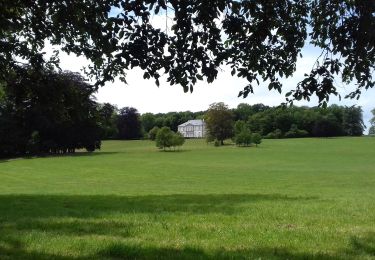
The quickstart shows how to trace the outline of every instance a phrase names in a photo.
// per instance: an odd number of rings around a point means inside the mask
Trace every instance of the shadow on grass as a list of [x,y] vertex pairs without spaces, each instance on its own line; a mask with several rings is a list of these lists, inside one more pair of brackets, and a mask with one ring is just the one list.
[[263,201],[298,202],[317,199],[317,197],[294,197],[278,194],[204,194],[200,195],[192,194],[174,194],[172,195],[123,196],[109,195],[4,195],[0,195],[0,219],[6,217],[12,219],[22,218],[59,217],[92,217],[99,216],[113,212],[125,214],[130,213],[148,213],[152,214],[169,213],[184,213],[197,214],[218,213],[230,215],[242,210],[241,204],[246,204],[247,208],[250,203],[254,203]]
[[43,252],[34,251],[30,251],[26,249],[24,244],[20,242],[20,240],[4,237],[0,237],[0,259],[5,260],[26,260],[30,259],[37,260],[48,260],[52,259],[57,260],[66,260],[91,259],[89,258],[85,258],[81,257],[77,258],[65,256],[55,255],[57,254],[51,254]]
[[28,160],[42,158],[55,158],[74,157],[90,157],[103,156],[117,154],[121,153],[119,152],[102,152],[98,151],[96,152],[78,152],[74,153],[58,154],[47,154],[35,156],[27,156],[12,158],[4,158],[0,159],[0,163],[4,163],[13,161],[18,160],[26,159]]
[[[32,259],[45,260],[49,259],[64,260],[71,259],[75,260],[104,259],[195,259],[207,259],[211,260],[222,259],[287,259],[291,260],[296,259],[336,260],[339,259],[355,259],[354,255],[343,257],[342,255],[334,253],[329,254],[325,253],[320,253],[294,252],[285,248],[277,247],[268,247],[239,250],[218,250],[207,252],[199,248],[186,247],[175,249],[177,248],[148,247],[129,245],[119,242],[110,244],[88,256],[62,256],[58,255],[26,250],[23,244],[16,240],[8,240],[8,244],[0,245],[0,255],[1,259]],[[0,244],[3,239],[0,238]]]
[[308,253],[291,252],[290,250],[282,248],[259,248],[240,250],[218,250],[208,253],[201,249],[186,247],[181,249],[132,246],[119,243],[114,243],[108,246],[97,254],[98,257],[113,259],[213,259],[211,260],[218,259],[323,259],[327,260],[340,259],[340,256],[321,253],[314,254]]
[[164,149],[160,149],[156,150],[159,152],[172,153],[181,153],[188,152],[192,151],[188,149],[181,149],[177,150],[176,148],[176,150],[170,149],[162,150]]
[[370,232],[360,237],[352,237],[351,242],[352,248],[355,250],[353,251],[361,252],[373,256],[375,260],[375,232]]
[[[327,254],[323,253],[313,254],[306,252],[294,252],[287,248],[254,248],[241,250],[213,249],[208,252],[200,248],[149,247],[142,245],[128,244],[124,238],[131,238],[136,236],[140,229],[135,223],[120,217],[111,217],[111,213],[117,216],[129,214],[142,213],[155,218],[155,222],[160,222],[159,216],[169,213],[194,215],[215,213],[227,215],[237,214],[249,207],[254,203],[268,201],[282,203],[301,203],[317,199],[316,197],[293,197],[277,194],[216,194],[190,195],[177,194],[169,195],[128,196],[100,195],[91,196],[75,195],[0,195],[0,259],[55,259],[59,260],[72,259],[246,259],[342,259],[341,252]],[[108,242],[88,255],[65,255],[56,253],[50,254],[46,245],[39,247],[41,251],[34,249],[29,249],[24,236],[31,233],[38,234],[48,234],[54,237],[78,237],[83,236],[88,240],[102,235],[117,239],[113,242]],[[375,233],[370,233],[366,236],[353,238],[350,249],[345,255],[352,256],[364,254],[373,256],[375,251]]]

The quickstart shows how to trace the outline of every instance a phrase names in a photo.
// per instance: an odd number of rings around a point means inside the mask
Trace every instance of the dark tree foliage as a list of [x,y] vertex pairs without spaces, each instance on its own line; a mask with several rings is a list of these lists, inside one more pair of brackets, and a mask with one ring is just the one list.
[[160,129],[160,128],[156,126],[154,127],[148,132],[148,136],[150,140],[155,140],[158,132]]
[[5,96],[0,102],[0,156],[7,156],[30,155],[42,153],[60,153],[73,152],[77,149],[85,148],[90,152],[100,147],[100,129],[97,123],[99,117],[97,111],[97,103],[93,100],[92,95],[95,91],[95,87],[89,84],[78,74],[70,72],[55,72],[51,70],[36,71],[26,67],[17,67],[14,73],[5,78]]
[[371,111],[373,116],[370,121],[371,127],[370,125],[369,134],[371,135],[375,135],[375,109],[374,109]]
[[250,105],[245,103],[240,103],[235,110],[234,108],[233,111],[233,112],[235,116],[235,120],[245,120],[245,121],[251,116],[259,112],[265,111],[265,110],[269,109],[269,107],[265,105],[261,104]]
[[344,109],[343,118],[343,127],[346,134],[346,135],[351,136],[360,136],[363,134],[365,126],[363,120],[362,110],[361,107],[350,106],[352,107],[347,107]]
[[233,129],[234,123],[233,118],[233,114],[231,110],[229,110],[228,106],[221,102],[211,104],[205,115],[205,119],[207,132],[207,139],[210,140],[215,139],[219,141],[222,146],[225,139],[233,137]]
[[286,132],[284,136],[286,138],[297,138],[306,137],[310,134],[305,130],[300,130],[296,124],[292,124],[292,125],[289,131]]
[[[357,136],[363,134],[364,128],[362,117],[362,111],[360,107],[346,107],[333,105],[324,109],[317,107],[310,108],[308,107],[298,107],[294,106],[288,107],[270,107],[260,112],[252,114],[245,121],[252,132],[258,132],[267,138],[271,138],[317,136]],[[241,114],[242,109],[238,110],[234,109],[234,114]],[[247,110],[251,110],[252,106],[250,104]],[[243,117],[249,113],[245,112],[241,117]]]
[[138,139],[143,136],[142,135],[141,126],[140,115],[136,109],[132,107],[125,107],[121,109],[120,108],[119,114],[117,120],[118,133],[118,137],[121,139],[131,140],[132,139]]
[[331,137],[336,136],[343,135],[343,131],[342,127],[337,119],[332,113],[329,114],[324,116],[318,117],[317,121],[315,122],[314,127],[312,131],[313,136],[318,137]]
[[[185,91],[193,91],[194,84],[199,80],[211,82],[216,79],[220,65],[230,66],[232,74],[246,79],[248,83],[240,95],[246,97],[260,81],[266,82],[269,89],[281,91],[282,86],[279,79],[292,76],[296,69],[296,63],[302,48],[308,42],[323,50],[311,71],[307,71],[303,80],[286,97],[290,100],[310,99],[314,94],[324,106],[330,95],[338,95],[334,77],[340,77],[344,83],[353,83],[357,86],[348,97],[357,99],[362,91],[375,86],[373,76],[375,60],[375,1],[365,0],[256,0],[252,1],[224,0],[203,1],[195,0],[150,0],[146,1],[132,0],[72,0],[68,1],[46,0],[26,1],[22,0],[0,1],[0,81],[15,67],[17,57],[21,57],[35,67],[40,66],[43,62],[42,50],[47,39],[54,45],[61,46],[63,51],[83,55],[93,63],[87,70],[97,81],[97,87],[117,77],[125,81],[126,70],[136,67],[144,69],[144,79],[153,78],[158,86],[161,73],[166,73],[168,82],[181,85]],[[152,27],[151,18],[154,14],[172,17],[171,28],[164,30]],[[118,13],[114,16],[109,15],[112,7],[117,7]],[[57,54],[51,61],[58,63]]]
[[[290,138],[322,136],[355,136],[363,134],[364,128],[362,117],[362,111],[360,107],[348,107],[333,105],[326,108],[314,107],[281,106],[275,107],[271,107],[261,104],[256,104],[252,105],[243,103],[233,109],[229,110],[234,117],[235,121],[234,127],[230,130],[235,135],[239,134],[245,125],[252,132],[257,132],[267,138]],[[166,126],[170,128],[177,129],[178,125],[192,119],[202,118],[208,111],[192,112],[189,111],[185,112],[174,112],[154,114],[150,113],[145,114],[140,118],[153,118],[145,123],[150,126],[156,126],[160,128]],[[210,141],[214,141],[215,136],[209,136]],[[179,120],[171,120],[172,117],[179,118]],[[170,122],[174,122],[173,127]],[[152,136],[156,136],[155,132]]]
[[151,113],[146,113],[141,115],[141,120],[142,126],[145,132],[148,133],[155,125],[155,115]]
[[262,140],[262,136],[258,133],[253,133],[252,136],[252,140],[256,146],[257,148],[260,143],[261,145]]
[[237,146],[250,146],[252,142],[252,134],[247,125],[245,121],[237,121],[234,126],[234,135],[235,133],[234,140]]
[[108,103],[104,103],[99,105],[98,110],[100,118],[101,135],[101,139],[112,139],[117,138],[118,134],[117,123],[118,110],[117,107],[112,105]]

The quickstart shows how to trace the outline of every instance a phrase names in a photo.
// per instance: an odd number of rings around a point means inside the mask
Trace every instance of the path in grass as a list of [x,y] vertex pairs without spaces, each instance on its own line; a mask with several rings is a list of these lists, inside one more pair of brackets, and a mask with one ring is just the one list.
[[375,138],[333,138],[329,139],[307,139],[267,140],[258,148],[239,148],[234,146],[216,147],[208,145],[202,140],[188,140],[181,152],[159,152],[149,141],[106,141],[101,152],[70,156],[0,161],[0,259],[73,259],[150,258],[216,259],[221,258],[304,259],[308,258],[325,259],[375,259]]

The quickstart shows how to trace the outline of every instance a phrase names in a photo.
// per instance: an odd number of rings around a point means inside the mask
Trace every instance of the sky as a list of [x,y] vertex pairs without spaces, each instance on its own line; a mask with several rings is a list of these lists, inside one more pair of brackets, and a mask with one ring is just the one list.
[[[298,59],[297,64],[297,69],[293,76],[287,79],[281,80],[283,87],[283,93],[280,94],[276,91],[269,91],[266,84],[261,84],[254,87],[254,94],[250,94],[247,98],[238,97],[238,93],[246,86],[247,81],[230,75],[230,68],[222,67],[216,80],[210,84],[201,80],[195,85],[193,93],[184,93],[182,87],[178,85],[170,86],[165,77],[160,78],[160,85],[158,88],[153,80],[147,80],[143,79],[143,72],[139,69],[135,69],[127,71],[127,85],[119,80],[107,83],[104,87],[101,87],[96,95],[97,101],[101,103],[107,102],[115,105],[119,108],[127,106],[135,107],[141,113],[151,112],[154,113],[162,113],[174,111],[199,111],[206,110],[211,103],[218,102],[223,102],[231,108],[235,108],[238,104],[243,103],[253,104],[260,103],[270,106],[276,106],[285,101],[285,93],[296,87],[298,82],[302,80],[305,73],[309,73],[321,51],[310,45],[306,45],[302,51],[303,57]],[[364,114],[364,122],[368,129],[371,116],[371,111],[375,106],[375,89],[371,89],[363,92],[360,100],[342,99],[341,101],[335,97],[331,97],[329,104],[348,105],[346,106],[356,105],[362,107]],[[76,72],[82,72],[83,67],[89,65],[88,61],[82,57],[78,57],[62,53],[60,58],[61,62],[60,67],[64,70],[68,70]],[[344,85],[338,80],[337,82],[338,90],[342,97],[349,93],[355,89],[355,85]],[[154,26],[165,26],[165,21],[162,16],[152,18]],[[313,99],[309,102],[306,101],[296,102],[295,105],[318,106],[317,99]],[[49,46],[49,51],[52,51],[53,47]]]

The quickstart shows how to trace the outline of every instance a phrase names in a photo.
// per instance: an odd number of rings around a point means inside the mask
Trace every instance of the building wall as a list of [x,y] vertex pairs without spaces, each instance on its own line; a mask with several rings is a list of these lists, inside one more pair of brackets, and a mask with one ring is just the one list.
[[205,137],[205,126],[203,125],[188,125],[184,126],[180,126],[179,125],[178,130],[184,137],[189,138],[201,138]]

